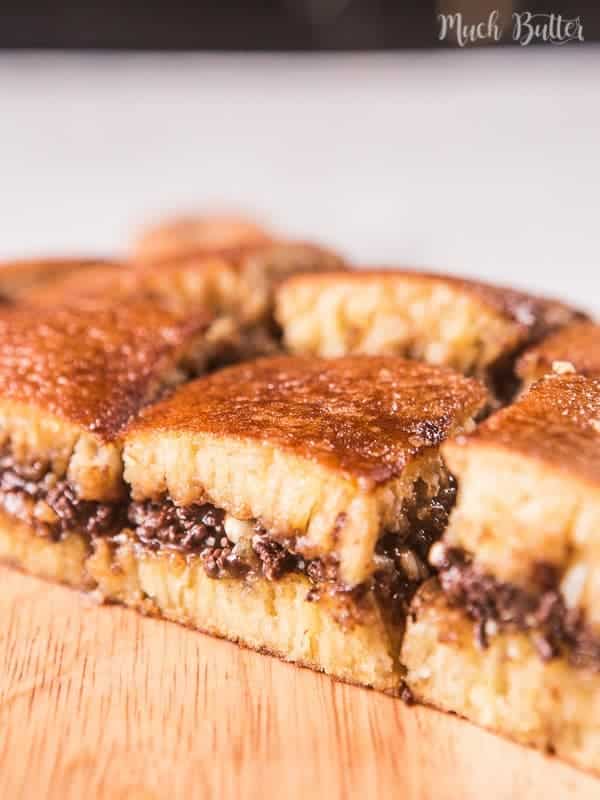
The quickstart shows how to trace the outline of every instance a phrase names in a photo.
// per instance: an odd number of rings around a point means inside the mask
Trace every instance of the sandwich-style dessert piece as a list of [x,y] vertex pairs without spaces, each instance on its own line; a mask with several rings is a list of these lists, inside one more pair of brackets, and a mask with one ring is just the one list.
[[552,372],[574,372],[589,376],[600,376],[600,326],[590,321],[582,321],[571,324],[549,336],[537,345],[529,349],[522,355],[517,363],[516,370],[525,387]]
[[7,300],[18,300],[33,290],[40,290],[44,287],[50,286],[56,281],[62,280],[68,276],[87,274],[100,268],[110,270],[112,263],[101,259],[85,258],[45,258],[47,259],[6,261],[0,263],[0,298]]
[[8,308],[0,317],[0,556],[38,574],[70,583],[86,584],[84,564],[90,534],[117,533],[126,513],[126,490],[123,482],[120,435],[123,428],[144,405],[160,397],[186,379],[202,371],[206,359],[204,335],[208,322],[197,317],[189,321],[141,302],[112,308],[56,308],[47,311],[27,308]]
[[277,357],[223,370],[179,388],[168,400],[147,408],[126,433],[124,449],[125,478],[132,492],[128,526],[117,537],[98,537],[86,568],[105,597],[321,670],[346,680],[394,692],[402,685],[398,652],[409,598],[428,572],[426,562],[428,547],[442,533],[454,495],[453,483],[439,455],[439,445],[447,436],[468,429],[485,400],[483,385],[450,371],[395,358],[352,358],[329,360]]
[[[600,675],[596,670],[577,668],[564,657],[542,660],[538,645],[529,633],[512,630],[490,635],[483,649],[473,637],[473,619],[453,603],[433,578],[418,591],[411,605],[401,657],[407,669],[407,697],[462,716],[477,724],[527,745],[546,751],[583,769],[600,773]],[[546,613],[539,605],[530,613],[541,615]],[[488,630],[495,627],[491,621],[487,624]]]
[[514,385],[511,364],[523,347],[582,315],[564,304],[508,289],[450,276],[403,270],[390,270],[296,275],[285,281],[276,294],[276,316],[283,330],[285,347],[293,353],[310,355],[333,356],[356,353],[401,355],[435,364],[443,364],[487,380],[500,396],[510,395]]
[[408,668],[407,684],[417,698],[462,715],[515,738],[551,750],[581,766],[600,770],[600,381],[566,373],[538,381],[517,403],[493,415],[473,433],[447,443],[443,450],[448,467],[458,480],[458,499],[443,540],[433,546],[429,561],[439,569],[439,577],[416,597],[401,657]]

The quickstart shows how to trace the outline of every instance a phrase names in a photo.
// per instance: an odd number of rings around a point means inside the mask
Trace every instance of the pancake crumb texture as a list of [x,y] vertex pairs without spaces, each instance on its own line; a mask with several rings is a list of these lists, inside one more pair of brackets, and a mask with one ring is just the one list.
[[562,658],[546,662],[541,660],[528,636],[517,634],[499,634],[491,639],[486,649],[478,648],[473,632],[473,623],[460,610],[449,607],[434,579],[423,586],[413,601],[412,612],[402,648],[401,659],[407,670],[406,682],[417,700],[463,716],[482,726],[526,744],[550,751],[581,768],[599,771],[600,739],[600,674],[572,667]]

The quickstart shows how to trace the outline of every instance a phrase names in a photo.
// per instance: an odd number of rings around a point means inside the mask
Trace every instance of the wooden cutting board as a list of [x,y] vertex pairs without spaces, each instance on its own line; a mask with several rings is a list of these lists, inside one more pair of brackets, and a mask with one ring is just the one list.
[[400,701],[366,690],[338,684],[325,677],[164,622],[144,618],[118,607],[97,607],[76,592],[55,587],[0,567],[0,799],[5,800],[150,800],[184,798],[296,799],[397,796],[406,800],[490,800],[497,798],[579,798],[600,798],[600,781],[533,751],[516,746],[456,718],[423,708],[406,708]]

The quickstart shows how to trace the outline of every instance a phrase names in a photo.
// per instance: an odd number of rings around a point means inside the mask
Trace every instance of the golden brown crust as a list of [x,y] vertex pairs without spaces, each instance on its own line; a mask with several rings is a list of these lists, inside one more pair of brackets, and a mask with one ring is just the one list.
[[53,305],[102,306],[109,300],[125,303],[144,301],[151,302],[168,311],[185,315],[195,313],[205,314],[207,309],[215,316],[225,316],[240,325],[255,323],[265,307],[263,287],[255,287],[260,296],[257,302],[254,297],[255,291],[243,278],[238,267],[222,258],[214,257],[199,257],[132,269],[128,266],[115,263],[91,266],[84,271],[69,272],[22,292],[19,299],[28,306],[49,307]]
[[83,300],[94,299],[104,302],[109,298],[141,297],[143,293],[136,272],[117,262],[109,262],[101,264],[92,264],[84,269],[65,271],[51,280],[33,286],[19,295],[19,300],[30,306],[43,307]]
[[183,318],[159,309],[152,304],[132,301],[126,305],[104,306],[92,303],[78,308],[61,307],[46,310],[23,308],[8,309],[0,317],[0,403],[17,402],[39,408],[45,412],[81,426],[102,439],[111,440],[137,411],[160,391],[208,325],[209,320]]
[[583,318],[585,314],[557,300],[541,297],[507,287],[499,286],[456,276],[424,271],[405,269],[368,269],[340,273],[334,272],[313,275],[296,275],[288,279],[285,285],[292,286],[298,283],[312,282],[320,286],[324,286],[342,281],[367,285],[373,282],[387,282],[410,281],[450,286],[471,296],[496,313],[518,325],[523,339],[536,340],[550,331],[567,323],[575,318]]
[[409,461],[429,448],[436,447],[453,430],[458,418],[463,420],[484,406],[486,391],[479,383],[447,370],[391,357],[363,357],[358,356],[330,360],[287,357],[265,359],[227,369],[181,388],[174,397],[146,411],[133,429],[133,433],[165,431],[184,434],[207,433],[217,437],[231,437],[265,443],[319,463],[369,485],[380,484],[400,474]]
[[592,322],[582,321],[568,326],[548,337],[538,345],[526,351],[517,364],[517,373],[524,381],[532,381],[552,372],[555,362],[564,362],[580,374],[591,376],[600,375],[600,326]]
[[596,486],[600,485],[600,380],[574,375],[556,375],[538,382],[516,403],[496,413],[479,426],[471,435],[459,437],[445,445],[445,451],[451,456],[464,448],[493,448],[519,454],[565,473],[570,477],[579,477]]
[[18,299],[35,287],[50,286],[54,281],[62,280],[68,276],[87,273],[100,267],[110,269],[112,262],[97,258],[47,258],[45,259],[15,260],[0,263],[0,295],[12,299]]

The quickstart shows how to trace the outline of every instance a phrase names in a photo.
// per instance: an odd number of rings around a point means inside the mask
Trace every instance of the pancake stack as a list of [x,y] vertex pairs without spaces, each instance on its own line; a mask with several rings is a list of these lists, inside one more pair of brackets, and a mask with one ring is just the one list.
[[399,269],[358,269],[328,247],[290,239],[243,218],[219,216],[171,219],[144,230],[120,259],[67,258],[4,263],[0,275],[0,558],[25,571],[317,670],[337,678],[439,707],[594,771],[600,768],[600,327],[567,303],[454,276]]

